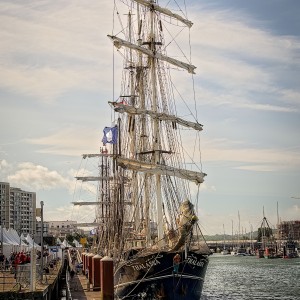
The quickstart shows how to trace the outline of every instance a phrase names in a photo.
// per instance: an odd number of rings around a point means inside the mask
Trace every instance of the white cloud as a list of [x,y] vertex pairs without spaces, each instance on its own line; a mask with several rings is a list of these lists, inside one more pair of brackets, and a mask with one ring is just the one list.
[[288,206],[280,212],[280,215],[281,219],[286,221],[299,220],[300,210],[300,205],[296,204],[293,204]]
[[293,208],[295,212],[300,213],[300,206],[298,205],[294,205]]
[[18,94],[22,94],[24,96],[31,96],[40,101],[51,102],[56,101],[58,97],[68,90],[75,89],[80,86],[80,89],[96,90],[97,82],[99,78],[96,72],[93,75],[93,70],[87,71],[80,69],[76,70],[71,68],[68,70],[65,68],[56,68],[47,66],[38,68],[29,68],[25,66],[9,66],[3,67],[0,68],[0,73],[3,74],[2,86]]
[[68,178],[63,176],[56,171],[51,171],[46,167],[40,165],[36,165],[30,162],[25,162],[20,164],[19,164],[15,172],[7,177],[11,185],[16,186],[24,186],[33,190],[48,190],[52,189],[65,188],[72,192],[74,184],[74,179]]
[[[0,70],[3,75],[1,83],[3,87],[20,94],[32,96],[39,100],[50,102],[54,101],[65,92],[74,89],[97,90],[101,81],[102,90],[110,86],[108,75],[112,61],[111,54],[112,45],[105,35],[111,31],[111,15],[104,12],[112,12],[112,3],[105,1],[99,3],[92,3],[87,6],[81,1],[71,3],[65,2],[61,5],[50,3],[23,5],[17,5],[13,3],[4,3],[0,5],[1,23],[0,35],[6,42],[1,45],[0,52],[4,62]],[[294,56],[299,50],[300,41],[292,37],[277,37],[266,31],[246,25],[251,22],[248,17],[233,11],[203,11],[201,6],[196,15],[191,15],[191,19],[199,20],[192,29],[195,62],[198,66],[197,73],[231,91],[220,98],[220,92],[210,96],[208,104],[225,103],[236,107],[266,110],[280,110],[293,111],[293,108],[284,108],[273,104],[255,103],[254,99],[248,95],[246,91],[271,91],[281,101],[287,100],[297,106],[295,91],[291,90],[283,92],[277,88],[273,78],[281,72],[273,72],[273,68],[266,67],[265,61],[272,61],[272,65],[297,64]],[[265,63],[256,63],[248,60],[254,57]]]
[[[199,78],[199,84],[202,88],[200,95],[204,92],[201,102],[212,105],[227,105],[240,108],[270,111],[299,112],[300,108],[299,93],[299,87],[295,83],[293,88],[286,88],[285,84],[290,76],[290,82],[294,81],[296,70],[300,70],[299,52],[300,48],[300,39],[292,36],[277,36],[261,28],[249,27],[252,21],[249,17],[233,11],[197,11],[196,18],[201,21],[197,23],[196,28],[192,28],[193,51],[194,63],[198,66],[196,78]],[[207,80],[209,84],[206,91]],[[288,72],[292,68],[294,72]]]
[[109,86],[107,72],[102,70],[110,65],[111,59],[106,59],[111,52],[110,44],[104,32],[109,32],[108,20],[109,16],[104,13],[105,9],[102,4],[94,5],[87,5],[76,3],[55,7],[55,4],[42,9],[37,5],[19,5],[6,3],[0,5],[1,23],[0,36],[5,41],[0,48],[0,54],[3,62],[0,69],[2,75],[1,86],[19,94],[33,96],[36,100],[50,102],[54,101],[65,92],[71,89],[92,90],[98,89],[100,82],[107,82],[103,86]]
[[296,169],[300,167],[300,159],[298,151],[293,151],[289,149],[273,149],[253,147],[251,148],[243,143],[243,141],[239,141],[235,143],[225,139],[220,140],[202,141],[203,145],[202,144],[203,161],[229,161],[241,164],[235,168],[256,171],[275,171],[287,169]]
[[226,51],[239,57],[261,59],[261,61],[267,61],[293,64],[293,59],[300,47],[300,40],[291,36],[275,36],[270,32],[258,27],[258,23],[253,27],[253,21],[248,16],[244,15],[239,11],[198,11],[194,18],[202,21],[196,23],[192,30],[192,34],[198,35],[193,38],[199,46],[200,49],[204,47],[210,48],[216,51]]
[[243,166],[239,166],[235,168],[235,169],[251,171],[266,172],[271,172],[276,171],[278,170],[278,166],[270,165],[245,165]]
[[282,99],[288,103],[294,104],[298,106],[299,108],[300,104],[300,92],[296,90],[286,89],[284,89],[280,91],[282,95]]
[[14,169],[13,165],[9,163],[9,162],[4,159],[1,159],[0,162],[0,172],[1,178],[0,180],[3,181],[7,181],[7,174],[13,173]]
[[92,130],[91,128],[82,128],[74,126],[68,128],[62,128],[56,132],[51,135],[38,138],[27,139],[26,142],[35,145],[39,145],[44,147],[36,151],[42,153],[55,155],[80,156],[84,153],[92,151],[96,151],[101,143],[100,130],[96,129]]
[[0,170],[5,170],[8,166],[8,164],[6,160],[2,159],[1,161],[0,159]]

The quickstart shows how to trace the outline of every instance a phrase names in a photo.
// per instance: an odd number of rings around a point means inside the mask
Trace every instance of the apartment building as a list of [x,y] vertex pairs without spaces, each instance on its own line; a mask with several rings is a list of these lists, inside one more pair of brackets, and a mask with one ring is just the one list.
[[300,241],[300,220],[296,220],[292,221],[285,221],[281,222],[278,226],[278,238],[282,240],[286,240],[286,239],[290,238],[297,241]]
[[23,233],[24,234],[34,234],[36,230],[36,193],[32,192],[24,191],[19,188],[11,187],[9,183],[5,182],[0,182],[0,203],[1,201],[0,216],[1,223],[7,228],[12,228],[16,230],[19,234]]
[[4,182],[0,182],[0,220],[1,226],[4,225],[4,227],[8,228],[9,220],[9,209],[7,209],[9,205],[10,193],[10,187],[9,183]]
[[48,222],[49,224],[48,232],[49,234],[54,236],[55,237],[63,239],[64,238],[69,234],[72,234],[78,232],[77,225],[77,221],[71,221],[68,220],[64,221],[50,221]]

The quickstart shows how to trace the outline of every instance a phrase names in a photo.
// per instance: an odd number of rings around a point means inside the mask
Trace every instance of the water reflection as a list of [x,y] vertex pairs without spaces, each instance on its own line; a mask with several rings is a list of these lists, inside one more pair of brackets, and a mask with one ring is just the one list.
[[230,300],[291,300],[300,300],[300,258],[294,259],[259,259],[255,257],[246,257],[226,256],[215,254],[210,257],[210,261],[206,276],[201,300],[215,299]]

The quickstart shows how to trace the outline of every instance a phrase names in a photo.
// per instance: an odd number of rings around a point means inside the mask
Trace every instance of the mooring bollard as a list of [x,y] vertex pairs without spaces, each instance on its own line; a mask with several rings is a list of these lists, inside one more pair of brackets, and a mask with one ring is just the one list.
[[92,278],[93,290],[95,291],[100,290],[100,284],[101,286],[100,277],[100,263],[102,258],[101,256],[97,254],[92,258],[93,270]]
[[113,260],[109,257],[107,256],[100,260],[100,272],[101,290],[100,299],[103,300],[113,300],[114,298],[114,287],[113,266]]
[[92,258],[96,255],[92,253],[91,252],[88,256],[88,279],[91,284],[93,284],[92,279],[93,273],[93,269]]
[[83,252],[81,256],[82,258],[82,264],[83,262],[82,270],[82,274],[85,275],[86,265],[86,258],[85,258],[87,254],[86,252]]

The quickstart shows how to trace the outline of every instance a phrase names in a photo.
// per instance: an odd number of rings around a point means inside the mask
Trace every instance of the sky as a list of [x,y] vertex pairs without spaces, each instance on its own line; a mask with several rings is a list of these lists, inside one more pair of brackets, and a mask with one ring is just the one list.
[[[205,236],[223,232],[223,224],[226,233],[236,232],[239,214],[241,228],[246,232],[259,227],[264,213],[272,227],[276,226],[278,219],[284,221],[300,219],[300,181],[300,2],[296,0],[213,0],[187,1],[188,17],[194,24],[190,32],[191,37],[192,61],[197,67],[194,78],[199,120],[204,126],[201,141],[203,171],[208,174],[200,192],[199,221]],[[113,56],[112,44],[107,37],[113,30],[113,1],[54,0],[0,0],[0,181],[37,193],[37,207],[43,200],[45,221],[66,220],[89,221],[95,210],[90,207],[81,208],[72,206],[78,185],[74,177],[82,166],[81,153],[96,153],[101,145],[102,129],[110,124],[110,113],[106,102],[113,100],[119,89],[118,82],[112,68],[113,60],[120,61],[120,56]]]

